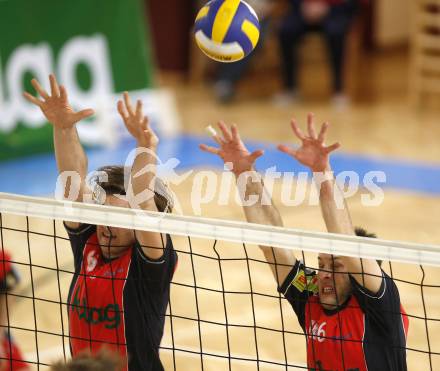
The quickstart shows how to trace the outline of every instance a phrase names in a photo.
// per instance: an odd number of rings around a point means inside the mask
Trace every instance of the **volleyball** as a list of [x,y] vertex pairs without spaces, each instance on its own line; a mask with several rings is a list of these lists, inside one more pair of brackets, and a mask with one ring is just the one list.
[[197,44],[204,54],[213,59],[220,62],[235,62],[249,55],[258,43],[260,33],[258,17],[254,9],[243,0],[212,0],[203,7],[199,11],[195,21],[195,38]]

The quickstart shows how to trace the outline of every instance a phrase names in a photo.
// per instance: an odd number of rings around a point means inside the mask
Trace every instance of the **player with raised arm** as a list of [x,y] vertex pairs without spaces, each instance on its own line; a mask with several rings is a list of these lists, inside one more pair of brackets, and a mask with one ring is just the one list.
[[[314,370],[350,370],[354,371],[379,370],[406,370],[406,336],[408,328],[408,321],[401,305],[397,287],[391,278],[382,270],[376,261],[321,253],[318,257],[319,270],[317,274],[310,270],[289,251],[282,249],[260,246],[273,271],[278,284],[278,289],[291,304],[307,337],[307,360],[308,368]],[[335,199],[336,192],[339,192],[332,175],[328,155],[339,147],[338,142],[328,147],[324,143],[328,123],[323,124],[320,133],[316,134],[313,121],[313,115],[308,115],[308,135],[303,134],[293,119],[291,128],[302,143],[301,148],[293,149],[280,144],[279,149],[311,169],[320,181],[320,203],[323,216],[328,232],[352,235],[366,233],[353,228],[347,207],[338,208]],[[230,130],[221,122],[220,127],[224,137],[214,136],[220,148],[201,145],[202,150],[219,155],[226,162],[232,163],[234,174],[238,177],[244,172],[254,172],[254,162],[263,152],[258,150],[251,155],[240,139],[235,125]],[[274,205],[264,205],[259,201],[250,206],[243,206],[248,222],[282,226],[281,218]],[[261,201],[264,196],[264,186],[262,181],[254,182],[249,176],[246,191],[248,195],[257,195]]]
[[[282,226],[283,224],[280,214],[273,203],[261,202],[264,197],[268,197],[260,174],[255,171],[254,164],[257,158],[263,155],[264,151],[260,150],[250,153],[242,141],[237,128],[235,124],[229,129],[224,122],[219,122],[218,126],[222,133],[222,136],[214,134],[213,138],[219,146],[218,148],[201,144],[199,149],[217,155],[222,158],[225,164],[230,164],[231,169],[237,180],[242,176],[247,174],[251,175],[256,179],[261,181],[253,182],[251,176],[247,179],[245,192],[240,193],[246,196],[256,195],[258,199],[253,206],[244,207],[246,218],[249,222],[277,226]],[[282,284],[296,261],[296,258],[291,250],[283,249],[278,249],[266,246],[260,246],[270,266],[278,285]]]
[[[158,350],[163,333],[165,314],[169,299],[170,284],[177,261],[170,236],[146,231],[137,231],[98,225],[90,225],[71,222],[65,222],[74,257],[75,274],[70,287],[68,302],[70,344],[73,357],[85,349],[97,352],[104,345],[118,351],[126,361],[125,370],[163,370]],[[100,169],[107,175],[107,179],[97,176],[95,189],[105,191],[105,205],[129,208],[133,205],[132,199],[143,192],[146,196],[135,205],[142,210],[168,212],[172,209],[172,200],[156,174],[156,151],[158,139],[143,114],[142,102],[138,100],[135,109],[131,103],[128,94],[124,92],[124,102],[118,101],[118,110],[129,132],[137,141],[137,154],[127,180],[123,166],[107,166]],[[79,140],[75,124],[93,114],[91,109],[75,112],[69,104],[66,89],[58,84],[54,76],[50,75],[51,96],[46,92],[35,79],[31,81],[41,99],[24,92],[26,98],[39,107],[49,122],[53,125],[55,154],[59,172],[77,172],[81,180],[79,192],[72,188],[73,182],[66,185],[65,196],[78,194],[75,201],[83,202],[86,190],[87,158]]]

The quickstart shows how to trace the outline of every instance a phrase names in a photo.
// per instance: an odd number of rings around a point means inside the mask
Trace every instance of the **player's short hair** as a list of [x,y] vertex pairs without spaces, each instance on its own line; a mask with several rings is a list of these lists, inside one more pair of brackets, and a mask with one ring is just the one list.
[[51,366],[50,370],[53,371],[121,371],[123,368],[123,362],[119,355],[104,348],[100,350],[100,351],[93,355],[88,352],[84,352],[77,355],[67,362],[65,363],[61,361]]
[[373,238],[377,238],[377,235],[375,233],[371,233],[365,230],[364,228],[360,227],[355,227],[355,232],[356,236],[363,237]]
[[[99,172],[105,172],[107,175],[107,181],[105,182],[100,180],[99,176],[97,175],[91,179],[94,189],[97,186],[101,187],[105,191],[107,195],[116,194],[125,195],[128,180],[124,174],[129,174],[129,170],[123,166],[113,165],[108,166],[103,166],[96,170]],[[154,201],[159,212],[172,212],[174,204],[173,199],[167,186],[163,180],[158,177],[155,177],[154,194]]]
[[[377,238],[377,235],[374,233],[367,232],[364,228],[360,227],[355,227],[355,232],[356,236],[363,237],[373,238]],[[380,267],[382,264],[382,260],[377,260],[377,262],[379,265]]]

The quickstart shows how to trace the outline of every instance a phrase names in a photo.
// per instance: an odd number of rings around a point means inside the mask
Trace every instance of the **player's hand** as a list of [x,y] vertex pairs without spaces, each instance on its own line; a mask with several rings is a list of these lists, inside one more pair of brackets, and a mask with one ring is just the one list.
[[235,123],[229,129],[224,122],[219,121],[218,126],[222,133],[222,135],[214,134],[213,139],[218,143],[219,147],[212,147],[204,144],[200,144],[200,150],[217,155],[226,163],[231,163],[232,165],[231,171],[237,176],[244,172],[252,170],[256,159],[263,155],[264,151],[258,150],[250,153],[242,141]]
[[137,141],[139,146],[145,147],[149,149],[156,149],[159,139],[149,125],[148,117],[144,116],[143,112],[142,101],[137,99],[136,107],[135,110],[132,104],[128,93],[124,91],[123,97],[124,101],[119,100],[117,104],[118,111],[128,131]]
[[57,128],[65,129],[73,127],[78,122],[93,115],[94,111],[91,109],[87,109],[77,112],[73,110],[68,101],[67,92],[64,86],[59,86],[54,75],[52,73],[49,77],[51,89],[51,96],[44,90],[36,79],[32,79],[31,83],[41,98],[40,100],[27,92],[24,92],[23,95],[28,101],[40,107],[47,120]]
[[324,142],[326,133],[329,125],[326,121],[323,125],[318,135],[316,134],[313,120],[314,118],[313,114],[309,113],[307,119],[308,135],[304,135],[297,125],[296,121],[292,118],[291,126],[296,137],[301,140],[302,143],[298,150],[285,145],[279,145],[278,149],[283,152],[290,155],[302,164],[310,168],[314,172],[323,172],[329,169],[329,154],[333,151],[340,147],[340,143],[335,143],[327,147]]

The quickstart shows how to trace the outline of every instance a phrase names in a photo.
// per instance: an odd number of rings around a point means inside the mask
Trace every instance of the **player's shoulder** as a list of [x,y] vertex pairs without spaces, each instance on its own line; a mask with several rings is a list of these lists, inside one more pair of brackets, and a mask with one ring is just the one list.
[[389,298],[391,297],[395,299],[400,300],[399,291],[397,286],[393,278],[388,275],[384,270],[381,270],[382,277],[381,284],[377,292],[373,292],[369,290],[358,282],[350,275],[350,279],[353,291],[356,294],[366,298],[371,299],[379,300]]
[[68,228],[72,230],[78,229],[80,227],[81,223],[77,222],[65,221],[63,223],[66,229],[67,228]]
[[295,264],[283,283],[279,288],[279,292],[283,293],[285,295],[290,291],[301,294],[306,292],[314,294],[318,294],[318,279],[315,271],[308,268],[300,261],[298,260]]
[[307,291],[315,294],[318,293],[318,278],[315,271],[309,269],[301,265],[291,283],[299,292]]
[[132,249],[132,255],[135,259],[140,261],[142,264],[147,263],[147,265],[168,265],[170,264],[174,266],[177,264],[178,256],[174,249],[172,240],[170,235],[166,234],[163,240],[163,252],[161,256],[156,258],[153,258],[149,256],[143,251],[142,246],[138,240],[136,239]]
[[92,233],[96,230],[96,226],[91,224],[80,223],[76,223],[68,222],[64,221],[63,223],[66,230],[69,236],[80,235],[88,232]]
[[75,267],[79,269],[79,265],[83,255],[85,247],[89,244],[93,245],[98,246],[98,242],[96,236],[96,226],[88,224],[82,224],[76,229],[72,229],[65,225],[65,227],[75,259]]

